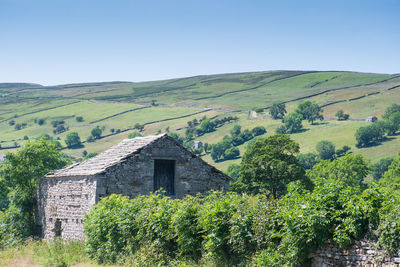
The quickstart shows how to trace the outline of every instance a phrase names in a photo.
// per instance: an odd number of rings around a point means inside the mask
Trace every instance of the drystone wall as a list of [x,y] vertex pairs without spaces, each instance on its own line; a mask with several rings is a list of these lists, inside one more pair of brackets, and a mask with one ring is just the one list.
[[40,180],[38,195],[38,211],[36,219],[36,224],[41,230],[41,234],[42,238],[47,239],[57,236],[67,239],[84,239],[83,228],[83,219],[95,203],[96,195],[96,179],[85,177],[75,177],[45,178],[45,177]]
[[393,266],[400,267],[400,256],[393,257],[389,257],[385,256],[383,252],[376,249],[374,243],[367,241],[357,241],[350,249],[346,250],[342,250],[335,246],[329,245],[319,250],[315,253],[311,255],[311,267],[342,267],[347,266],[356,267],[395,267]]

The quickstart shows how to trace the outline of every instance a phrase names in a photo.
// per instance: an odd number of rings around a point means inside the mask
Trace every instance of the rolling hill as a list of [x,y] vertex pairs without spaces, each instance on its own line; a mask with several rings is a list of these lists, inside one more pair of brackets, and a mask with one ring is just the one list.
[[[354,153],[361,153],[374,162],[382,157],[395,155],[400,149],[400,138],[396,136],[378,146],[360,149],[355,148],[354,134],[358,127],[368,124],[362,120],[371,115],[381,117],[387,106],[400,101],[400,75],[332,71],[328,72],[308,71],[267,71],[259,72],[208,75],[149,82],[104,82],[45,86],[27,83],[0,83],[0,154],[12,151],[28,138],[32,139],[46,133],[59,140],[64,147],[64,138],[69,131],[77,131],[82,140],[86,140],[93,128],[97,126],[103,128],[103,137],[93,142],[85,142],[83,148],[75,149],[67,149],[63,151],[76,157],[81,157],[84,150],[88,152],[100,152],[127,137],[137,123],[145,125],[144,134],[153,134],[169,127],[169,131],[184,135],[187,121],[204,117],[221,118],[227,116],[237,116],[242,129],[264,126],[267,130],[266,136],[273,134],[282,122],[270,119],[267,110],[274,102],[285,102],[289,113],[302,101],[310,100],[323,106],[326,120],[315,125],[305,124],[306,131],[292,135],[293,139],[300,143],[301,152],[315,151],[315,143],[321,140],[330,140],[338,147],[349,145]],[[221,140],[234,127],[231,123],[195,139],[212,144]],[[51,121],[63,120],[68,131],[54,135]],[[208,155],[203,155],[204,159],[222,169],[226,169],[229,164],[241,161],[237,159],[215,163]],[[334,120],[334,115],[339,108],[349,113],[351,120],[345,121]],[[264,108],[266,113],[255,116],[250,110]],[[239,147],[241,154],[246,150],[246,143]],[[82,117],[84,121],[78,121],[76,117]]]

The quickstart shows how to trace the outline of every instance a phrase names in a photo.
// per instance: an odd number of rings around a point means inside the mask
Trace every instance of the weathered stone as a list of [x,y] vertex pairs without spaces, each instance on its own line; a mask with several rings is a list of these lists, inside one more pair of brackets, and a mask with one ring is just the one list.
[[[170,191],[172,197],[181,198],[188,194],[207,193],[210,189],[221,190],[226,190],[231,178],[207,163],[183,147],[172,138],[163,134],[155,136],[139,137],[126,140],[93,158],[81,163],[71,165],[53,173],[49,173],[39,180],[37,225],[42,229],[41,237],[47,239],[58,235],[66,239],[83,239],[83,219],[93,206],[103,197],[113,194],[121,194],[133,198],[140,194],[148,194],[156,190],[155,177],[155,162],[166,161],[173,167],[173,174],[168,177],[171,187]],[[159,168],[158,173],[164,171]]]

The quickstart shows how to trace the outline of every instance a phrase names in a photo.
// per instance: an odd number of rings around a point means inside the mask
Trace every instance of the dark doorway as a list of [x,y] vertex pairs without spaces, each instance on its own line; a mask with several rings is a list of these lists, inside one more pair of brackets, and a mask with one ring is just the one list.
[[164,190],[166,195],[174,195],[175,193],[174,183],[175,169],[175,161],[173,160],[160,160],[160,159],[154,161],[154,191],[156,191],[161,188]]
[[55,233],[55,237],[61,237],[62,231],[62,223],[60,219],[56,219],[54,229]]

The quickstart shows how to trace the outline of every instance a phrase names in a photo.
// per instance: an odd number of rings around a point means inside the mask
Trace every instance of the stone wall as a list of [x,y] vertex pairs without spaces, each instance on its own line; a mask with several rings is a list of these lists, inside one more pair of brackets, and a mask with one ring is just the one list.
[[350,249],[346,250],[342,250],[337,247],[332,245],[328,245],[328,246],[319,250],[315,253],[311,255],[311,267],[333,267],[352,266],[373,267],[400,266],[400,257],[386,257],[383,252],[375,249],[375,244],[371,242],[367,241],[357,241]]
[[38,200],[38,211],[36,223],[42,230],[41,237],[45,239],[52,238],[57,235],[57,231],[60,236],[66,239],[83,239],[83,220],[85,215],[95,203],[96,195],[96,179],[85,177],[69,177],[67,178],[42,178],[39,183]]
[[139,194],[148,194],[153,191],[154,159],[162,159],[175,160],[175,197],[180,198],[188,194],[205,193],[211,189],[220,190],[228,190],[229,178],[225,175],[178,145],[168,137],[166,137],[143,148],[139,153],[112,167],[108,168],[106,172],[97,176],[98,180],[98,196],[101,197],[109,195],[113,193],[126,195],[130,197],[135,197]]
[[171,137],[166,136],[147,145],[134,154],[120,161],[100,172],[89,176],[81,176],[45,177],[40,180],[38,194],[38,209],[36,223],[42,230],[41,236],[46,239],[59,235],[67,239],[83,239],[83,219],[93,206],[103,197],[113,194],[121,194],[133,198],[140,194],[148,194],[154,191],[154,159],[166,159],[175,161],[174,189],[175,193],[174,197],[181,198],[188,194],[206,193],[210,190],[224,190],[228,189],[230,178],[185,149],[174,141]]

